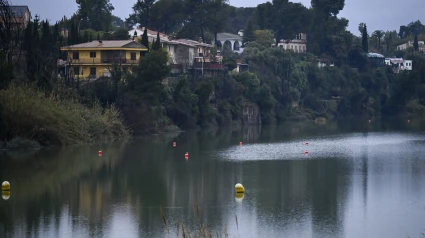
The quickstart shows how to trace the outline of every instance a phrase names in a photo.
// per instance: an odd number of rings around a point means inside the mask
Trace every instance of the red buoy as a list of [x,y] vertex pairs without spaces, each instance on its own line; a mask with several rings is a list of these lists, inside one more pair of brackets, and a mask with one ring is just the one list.
[[100,149],[98,152],[99,157],[100,155],[101,157],[103,153]]
[[189,157],[189,153],[187,151],[185,154],[185,158],[188,159]]
[[308,150],[306,150],[305,153],[306,155],[309,154]]
[[309,145],[309,142],[306,142],[306,145]]
[[173,147],[176,147],[176,142],[173,142]]
[[242,142],[239,143],[241,147],[243,144]]

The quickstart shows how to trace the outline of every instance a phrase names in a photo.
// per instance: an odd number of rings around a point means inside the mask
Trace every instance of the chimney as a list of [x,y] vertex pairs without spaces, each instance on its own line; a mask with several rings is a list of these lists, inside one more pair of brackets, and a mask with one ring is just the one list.
[[102,40],[97,41],[99,42],[99,46],[102,46],[103,44]]
[[202,37],[198,37],[198,42],[200,43],[204,42],[202,40]]

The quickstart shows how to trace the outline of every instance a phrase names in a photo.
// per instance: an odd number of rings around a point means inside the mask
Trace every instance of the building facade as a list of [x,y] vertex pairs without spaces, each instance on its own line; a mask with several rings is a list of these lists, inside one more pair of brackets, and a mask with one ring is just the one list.
[[94,41],[80,44],[61,47],[61,50],[68,52],[67,62],[62,63],[65,68],[65,74],[69,74],[79,78],[87,78],[110,77],[110,70],[113,65],[117,63],[120,66],[124,73],[131,70],[131,66],[137,65],[142,54],[147,51],[147,48],[141,44],[131,40],[120,40],[118,41]]
[[[409,48],[413,47],[413,43],[415,42],[411,41],[408,41],[408,42],[397,46],[397,50],[399,50],[403,51],[408,49]],[[419,48],[425,49],[425,46],[424,41],[418,41]]]
[[[31,13],[28,7],[29,6],[9,6],[9,8],[1,8],[0,10],[2,13],[0,19],[0,24],[3,24],[4,22],[8,22],[14,27],[22,28],[25,29],[31,20]],[[4,18],[8,18],[9,19],[4,19]]]
[[280,40],[279,44],[278,42],[278,47],[280,47],[286,50],[291,50],[297,53],[306,53],[307,49],[306,42],[307,44],[307,37],[305,33],[300,33],[296,35],[295,39],[287,41],[288,40]]
[[385,60],[385,64],[392,67],[393,71],[396,73],[398,73],[405,70],[407,71],[411,71],[413,69],[412,60],[405,60],[402,58],[386,58]]
[[217,41],[216,43],[213,39],[212,44],[213,45],[217,45],[218,49],[223,50],[225,47],[232,50],[233,52],[238,53],[242,53],[243,51],[242,45],[243,39],[243,32],[240,31],[238,35],[230,33],[217,33]]

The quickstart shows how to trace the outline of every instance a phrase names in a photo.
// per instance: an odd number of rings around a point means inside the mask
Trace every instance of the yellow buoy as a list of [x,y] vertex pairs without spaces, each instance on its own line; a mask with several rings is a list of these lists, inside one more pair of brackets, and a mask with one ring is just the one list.
[[10,197],[10,191],[2,191],[2,197],[4,200],[8,200]]
[[10,191],[10,183],[8,181],[4,181],[2,184],[2,191]]
[[235,185],[236,194],[237,193],[244,193],[244,188],[242,184],[239,183]]
[[235,201],[238,202],[242,202],[242,201],[244,198],[244,193],[236,193],[235,196]]

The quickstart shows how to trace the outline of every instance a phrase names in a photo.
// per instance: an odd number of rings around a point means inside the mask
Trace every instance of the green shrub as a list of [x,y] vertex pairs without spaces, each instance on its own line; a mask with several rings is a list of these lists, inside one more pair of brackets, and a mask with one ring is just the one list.
[[89,143],[101,140],[109,140],[128,136],[128,131],[121,121],[119,111],[112,106],[102,109],[97,103],[90,108],[83,105],[74,99],[63,99],[58,94],[52,93],[48,95],[39,90],[29,86],[11,86],[6,90],[0,90],[0,103],[3,107],[3,119],[7,127],[8,135],[8,139],[19,137],[34,140],[42,144],[67,145]]

